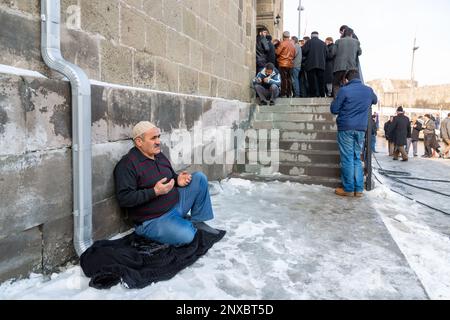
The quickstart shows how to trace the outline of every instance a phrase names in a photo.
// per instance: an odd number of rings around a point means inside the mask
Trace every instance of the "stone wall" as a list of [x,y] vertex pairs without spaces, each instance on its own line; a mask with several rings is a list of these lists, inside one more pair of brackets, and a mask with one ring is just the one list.
[[[283,21],[284,13],[283,7],[284,1],[282,0],[259,0],[256,2],[257,8],[257,13],[256,22],[258,27],[262,26],[266,27],[274,39],[282,39],[282,35],[285,30],[283,30]],[[278,24],[275,24],[276,18],[278,14],[281,18]]]
[[[62,38],[62,53],[67,60],[77,64],[87,72],[89,78],[106,82],[158,90],[249,101],[252,94],[250,84],[254,75],[256,26],[256,11],[254,0],[65,0],[61,0]],[[48,76],[52,75],[40,57],[40,0],[0,0],[0,64],[9,65],[38,71]]]
[[[31,271],[46,272],[74,257],[72,238],[73,219],[72,210],[71,96],[69,83],[64,81],[0,74],[0,257],[0,281],[26,274]],[[142,119],[150,119],[162,129],[163,152],[170,157],[172,146],[171,134],[178,130],[207,132],[219,127],[236,127],[249,120],[250,104],[216,98],[164,93],[141,89],[127,89],[92,85],[93,187],[93,235],[95,239],[103,239],[130,228],[123,223],[123,217],[114,197],[113,169],[120,158],[128,151],[132,144],[128,137],[133,125]],[[231,172],[233,166],[219,163],[205,164],[191,162],[177,164],[174,169],[201,170],[207,174],[210,180],[222,178]],[[214,133],[203,137],[199,146],[192,145],[192,155],[199,147],[201,152],[214,142]]]
[[406,106],[411,106],[417,108],[448,109],[450,108],[450,84],[445,85],[417,86],[417,82],[412,88],[410,80],[374,80],[367,83],[374,89],[378,96],[382,107],[392,107],[401,105]]

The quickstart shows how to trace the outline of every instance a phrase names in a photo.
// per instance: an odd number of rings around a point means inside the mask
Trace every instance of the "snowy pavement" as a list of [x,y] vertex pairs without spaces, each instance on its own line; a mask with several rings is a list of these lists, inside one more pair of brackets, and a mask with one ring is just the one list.
[[[205,256],[170,280],[156,283],[139,290],[130,290],[118,285],[108,290],[96,290],[88,286],[89,279],[84,276],[79,266],[68,267],[62,272],[49,277],[33,274],[30,278],[0,285],[0,299],[253,299],[450,299],[450,216],[431,210],[390,191],[396,185],[381,176],[382,185],[378,183],[374,191],[366,193],[363,199],[336,197],[330,188],[278,182],[266,183],[234,179],[213,183],[218,193],[212,197],[216,217],[210,225],[227,230],[225,238],[213,246]],[[440,178],[450,180],[450,161],[423,159],[393,164],[389,158],[380,153],[375,155],[384,169],[396,170],[405,169],[401,165],[409,165],[415,176],[429,175],[429,170],[422,167],[430,165]],[[442,202],[443,197],[433,202]],[[438,204],[445,209],[447,204]]]

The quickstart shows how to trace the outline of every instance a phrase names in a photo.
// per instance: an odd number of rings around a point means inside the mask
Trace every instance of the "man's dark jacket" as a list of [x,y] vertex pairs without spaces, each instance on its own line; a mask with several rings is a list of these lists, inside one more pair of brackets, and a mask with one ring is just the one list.
[[393,143],[397,146],[403,146],[407,144],[407,138],[411,138],[411,130],[410,121],[408,117],[407,117],[402,113],[401,113],[394,117],[390,130],[392,137]]
[[369,106],[378,102],[377,97],[371,88],[362,84],[361,79],[353,79],[340,89],[336,98],[332,103],[330,108],[331,114],[337,114],[338,116],[336,121],[338,126],[338,131],[346,131],[350,130],[363,131],[367,131]]
[[305,70],[308,71],[315,69],[325,70],[327,54],[327,48],[325,42],[324,42],[318,38],[314,37],[305,43],[305,44],[302,48],[302,55],[306,57],[305,64]]

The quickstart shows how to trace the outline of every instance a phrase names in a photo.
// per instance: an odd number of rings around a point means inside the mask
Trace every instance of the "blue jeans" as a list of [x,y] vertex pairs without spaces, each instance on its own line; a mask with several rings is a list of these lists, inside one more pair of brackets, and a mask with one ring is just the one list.
[[[182,188],[178,188],[179,194],[179,202],[169,211],[163,215],[157,218],[148,220],[135,228],[135,232],[139,235],[161,243],[169,244],[178,246],[190,243],[193,239],[197,230],[191,222],[196,222],[205,221],[213,219],[213,212],[208,187],[208,181],[206,176],[200,172],[196,172],[192,174],[192,180],[188,186]],[[189,221],[187,215],[190,210],[191,219]]]
[[364,188],[364,176],[360,157],[365,140],[365,132],[352,130],[347,131],[338,131],[338,143],[340,152],[341,164],[341,178],[344,190],[347,192],[363,192]]
[[295,97],[299,97],[301,96],[300,87],[300,79],[299,75],[300,75],[301,68],[297,67],[294,67],[292,70],[292,80],[294,91],[294,95]]

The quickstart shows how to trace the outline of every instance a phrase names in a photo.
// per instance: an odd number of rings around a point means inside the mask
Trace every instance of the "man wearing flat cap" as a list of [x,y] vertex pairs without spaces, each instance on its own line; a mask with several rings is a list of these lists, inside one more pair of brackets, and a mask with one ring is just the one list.
[[135,225],[135,232],[139,235],[161,243],[178,246],[190,243],[193,239],[198,228],[217,235],[217,231],[203,222],[214,218],[208,187],[207,177],[202,172],[196,172],[191,175],[187,172],[175,173],[168,159],[161,153],[160,136],[160,129],[148,121],[142,121],[135,125],[132,132],[134,147],[120,160],[114,171],[116,190],[116,194],[119,204],[123,208],[127,208],[129,216]]

